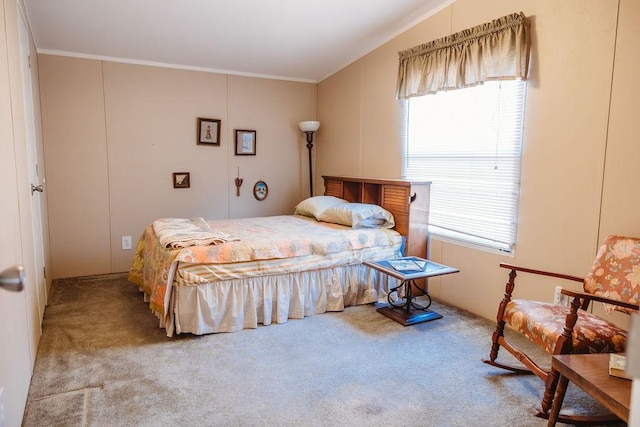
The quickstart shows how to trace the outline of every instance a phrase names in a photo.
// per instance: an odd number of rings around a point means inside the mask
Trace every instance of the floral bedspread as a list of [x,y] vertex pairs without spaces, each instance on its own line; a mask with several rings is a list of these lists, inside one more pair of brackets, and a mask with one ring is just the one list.
[[169,300],[169,291],[178,262],[199,263],[213,263],[217,264],[297,257],[311,255],[322,255],[377,246],[387,246],[396,244],[398,234],[394,231],[376,228],[352,229],[344,226],[316,221],[315,219],[296,215],[278,216],[208,221],[211,227],[239,239],[221,244],[205,246],[194,246],[178,249],[166,249],[159,242],[152,225],[147,226],[138,242],[128,280],[139,286],[150,298],[150,308],[166,317]]

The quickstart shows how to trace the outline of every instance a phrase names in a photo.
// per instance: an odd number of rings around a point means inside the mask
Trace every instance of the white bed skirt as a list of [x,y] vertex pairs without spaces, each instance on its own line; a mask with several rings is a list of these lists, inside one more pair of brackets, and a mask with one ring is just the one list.
[[161,327],[165,327],[168,336],[178,333],[204,334],[226,332],[234,332],[249,328],[257,328],[258,324],[285,323],[290,319],[297,319],[331,311],[341,311],[347,306],[387,301],[388,290],[398,284],[397,280],[360,264],[309,271],[253,278],[236,279],[202,284],[195,286],[172,286],[171,293],[169,315],[166,324],[161,323]]

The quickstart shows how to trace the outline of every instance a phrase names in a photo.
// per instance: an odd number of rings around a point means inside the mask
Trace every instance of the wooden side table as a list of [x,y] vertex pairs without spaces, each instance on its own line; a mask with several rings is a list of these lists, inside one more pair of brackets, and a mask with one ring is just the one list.
[[552,360],[552,366],[560,375],[556,392],[549,416],[548,426],[554,426],[558,419],[568,382],[571,381],[622,420],[628,423],[631,389],[632,381],[609,375],[609,354],[566,354],[562,355],[553,355]]
[[[431,320],[442,318],[440,314],[430,310],[431,300],[427,289],[419,286],[414,280],[460,272],[457,268],[452,267],[426,260],[422,258],[413,256],[395,259],[390,259],[378,261],[365,261],[363,264],[378,271],[400,280],[400,284],[390,290],[387,297],[388,305],[378,308],[378,312],[406,326]],[[414,261],[425,267],[420,270],[403,270],[398,267],[394,268],[391,264],[402,260]],[[414,300],[419,296],[426,296],[428,301],[426,306],[417,305]],[[392,301],[391,296],[395,293],[399,298],[402,291],[404,298],[397,299],[404,302]],[[416,289],[418,294],[414,295]]]

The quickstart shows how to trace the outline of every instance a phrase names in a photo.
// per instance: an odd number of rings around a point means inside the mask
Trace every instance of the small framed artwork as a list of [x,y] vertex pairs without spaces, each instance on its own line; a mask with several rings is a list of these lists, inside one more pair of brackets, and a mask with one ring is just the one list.
[[198,118],[197,131],[197,145],[220,145],[220,130],[221,120],[216,119],[202,118]]
[[173,173],[173,187],[176,188],[190,188],[190,173],[188,172],[175,172],[177,173]]
[[259,181],[255,183],[253,190],[254,196],[258,201],[262,201],[263,200],[267,197],[268,193],[268,188],[267,184],[263,181]]
[[256,136],[257,132],[254,130],[235,130],[235,155],[256,155]]

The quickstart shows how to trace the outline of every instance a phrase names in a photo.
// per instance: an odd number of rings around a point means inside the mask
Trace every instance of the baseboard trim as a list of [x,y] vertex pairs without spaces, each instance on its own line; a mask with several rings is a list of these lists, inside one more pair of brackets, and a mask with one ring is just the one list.
[[128,275],[128,272],[119,272],[115,273],[110,273],[94,275],[83,276],[53,279],[53,282],[65,281],[88,282],[92,282],[106,280],[116,280],[127,279]]

